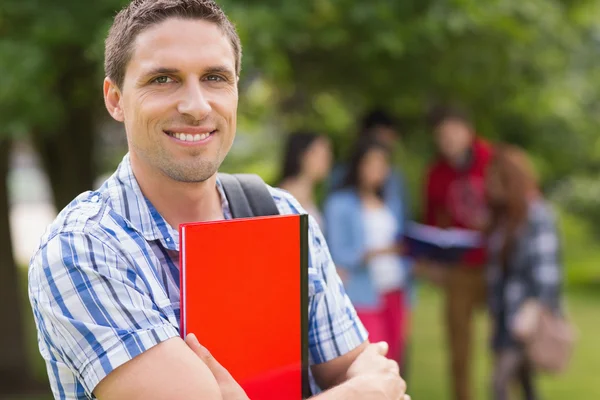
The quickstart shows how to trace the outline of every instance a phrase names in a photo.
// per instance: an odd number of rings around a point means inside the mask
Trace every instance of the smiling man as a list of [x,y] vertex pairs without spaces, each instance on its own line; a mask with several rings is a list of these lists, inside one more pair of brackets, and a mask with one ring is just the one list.
[[[235,136],[241,54],[241,45],[235,29],[219,7],[211,0],[135,0],[117,15],[106,40],[104,95],[107,112],[125,126],[129,151],[114,174],[98,190],[82,193],[67,206],[49,227],[30,263],[29,293],[38,331],[40,351],[45,360],[55,399],[172,399],[241,400],[247,398],[242,389],[192,334],[182,341],[179,332],[179,223],[232,218],[230,208],[216,173],[231,147]],[[346,295],[318,225],[311,218],[309,226],[309,346],[312,377],[322,389],[330,389],[314,397],[320,399],[406,399],[405,388],[396,363],[385,358],[386,344],[369,344],[364,329]],[[268,188],[281,214],[305,213],[294,198],[280,190]]]

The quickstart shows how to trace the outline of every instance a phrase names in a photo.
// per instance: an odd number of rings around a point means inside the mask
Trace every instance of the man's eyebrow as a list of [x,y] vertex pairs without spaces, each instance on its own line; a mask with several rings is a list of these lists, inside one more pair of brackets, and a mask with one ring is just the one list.
[[163,74],[176,74],[180,72],[179,70],[175,68],[157,67],[147,71],[142,75],[145,76],[149,76]]
[[235,74],[232,69],[229,68],[225,66],[213,66],[215,67],[210,67],[205,70],[203,74],[208,74],[219,73],[233,76]]
[[[164,74],[176,74],[180,73],[180,70],[176,68],[160,67],[156,67],[145,72],[142,76],[150,76]],[[225,66],[214,66],[210,67],[203,71],[203,74],[212,74],[217,73],[229,75],[234,76],[235,74],[232,69]]]

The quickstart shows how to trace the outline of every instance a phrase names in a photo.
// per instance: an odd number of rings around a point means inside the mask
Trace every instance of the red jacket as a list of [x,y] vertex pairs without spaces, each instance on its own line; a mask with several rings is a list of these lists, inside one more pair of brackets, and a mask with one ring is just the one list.
[[[492,148],[490,144],[480,139],[475,139],[473,145],[469,162],[464,169],[457,169],[442,158],[433,164],[427,176],[425,220],[427,224],[445,228],[455,227],[460,228],[475,229],[479,226],[487,210],[484,181],[486,168],[492,156]],[[485,264],[486,256],[483,247],[467,252],[464,257],[463,263],[469,266],[481,266]]]

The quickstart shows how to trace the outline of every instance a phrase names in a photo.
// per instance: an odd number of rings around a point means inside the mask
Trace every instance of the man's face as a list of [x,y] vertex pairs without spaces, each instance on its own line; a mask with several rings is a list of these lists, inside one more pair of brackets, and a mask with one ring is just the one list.
[[216,24],[207,21],[170,18],[138,34],[135,41],[132,57],[127,67],[120,100],[132,161],[143,163],[145,168],[159,172],[179,182],[202,182],[214,175],[230,149],[235,136],[238,96],[234,52],[231,44]]
[[443,122],[435,129],[435,140],[438,148],[443,157],[444,157],[452,163],[458,163],[463,160],[472,144],[473,138],[473,134],[471,128],[461,120],[449,119]]

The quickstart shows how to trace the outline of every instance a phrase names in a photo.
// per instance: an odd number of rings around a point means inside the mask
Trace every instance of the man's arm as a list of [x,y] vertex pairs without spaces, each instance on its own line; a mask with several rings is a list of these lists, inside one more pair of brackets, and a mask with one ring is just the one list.
[[180,338],[172,338],[157,345],[117,368],[104,378],[98,385],[94,391],[95,396],[100,400],[139,399],[194,399],[223,400],[218,383],[208,367]]
[[[328,378],[333,380],[327,383],[336,382],[337,386],[313,398],[315,400],[361,400],[370,399],[377,400],[381,399],[404,400],[410,400],[410,397],[405,394],[406,384],[400,376],[398,364],[394,361],[386,358],[388,347],[387,343],[380,343],[370,344],[366,341],[356,349],[346,355],[323,364],[312,370],[318,374],[318,382]],[[349,366],[344,364],[354,357]],[[335,373],[339,374],[334,379]]]
[[[385,343],[367,344],[345,372],[346,381],[324,393],[312,398],[316,400],[410,400],[409,396],[405,395],[406,385],[399,375],[398,364],[383,357],[389,348]],[[199,343],[194,335],[187,335],[185,342],[189,347],[205,364],[210,370],[218,384],[223,400],[248,400],[247,396],[233,378],[203,346]]]
[[347,373],[349,368],[359,355],[366,349],[369,344],[368,340],[363,343],[353,350],[343,355],[325,363],[313,365],[311,369],[316,382],[322,388],[331,388],[340,384],[347,380]]
[[[151,282],[135,274],[126,253],[115,251],[110,240],[103,240],[92,234],[70,232],[51,238],[35,257],[30,268],[30,296],[39,334],[57,365],[62,368],[58,373],[53,369],[48,370],[55,392],[63,391],[68,398],[78,397],[83,389],[88,397],[96,396],[101,399],[189,399],[228,400],[217,376],[203,358],[195,355],[179,336],[174,315],[167,304],[160,308],[154,300],[163,304],[169,301],[158,292],[151,293]],[[152,265],[141,266],[150,270]]]

